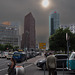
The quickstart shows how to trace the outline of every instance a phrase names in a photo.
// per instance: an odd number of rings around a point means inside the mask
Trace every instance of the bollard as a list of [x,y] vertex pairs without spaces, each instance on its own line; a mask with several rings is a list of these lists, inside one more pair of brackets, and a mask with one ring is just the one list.
[[44,75],[45,75],[45,69],[46,65],[44,63]]
[[63,63],[63,75],[64,75],[64,61]]

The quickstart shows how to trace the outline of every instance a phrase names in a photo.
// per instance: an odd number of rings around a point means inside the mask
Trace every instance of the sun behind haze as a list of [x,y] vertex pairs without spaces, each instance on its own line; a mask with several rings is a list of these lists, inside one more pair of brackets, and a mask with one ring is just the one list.
[[44,7],[48,7],[49,3],[49,1],[47,0],[43,0],[42,3],[43,8]]

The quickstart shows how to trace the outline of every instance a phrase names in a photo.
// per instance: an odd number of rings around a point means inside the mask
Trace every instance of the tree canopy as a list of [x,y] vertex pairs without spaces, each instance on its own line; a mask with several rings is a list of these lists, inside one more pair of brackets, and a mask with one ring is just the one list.
[[62,29],[64,28],[60,28],[58,29],[57,29],[55,33],[49,37],[49,48],[50,50],[54,50],[57,51],[62,50],[66,52],[67,50],[67,44],[66,37],[66,33],[68,33],[69,37],[69,46],[70,50],[74,50],[75,48],[74,44],[75,46],[75,34],[72,33],[69,29],[70,28]]

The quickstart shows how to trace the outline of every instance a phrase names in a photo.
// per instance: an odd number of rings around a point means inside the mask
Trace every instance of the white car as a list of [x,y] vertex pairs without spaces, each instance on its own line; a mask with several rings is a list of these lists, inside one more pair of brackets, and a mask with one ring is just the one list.
[[1,53],[0,54],[0,58],[4,58],[7,57],[8,53],[9,52],[3,52]]
[[5,57],[7,58],[8,54],[8,52],[4,52]]
[[13,55],[13,52],[9,52],[7,58],[7,59],[11,59]]

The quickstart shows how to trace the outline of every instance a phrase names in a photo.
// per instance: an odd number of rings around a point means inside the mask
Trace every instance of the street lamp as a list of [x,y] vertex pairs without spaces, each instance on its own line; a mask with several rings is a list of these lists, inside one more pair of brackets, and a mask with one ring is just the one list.
[[69,38],[68,33],[66,33],[66,37],[67,45],[67,49],[68,61],[68,70],[69,68],[69,40],[70,36]]

